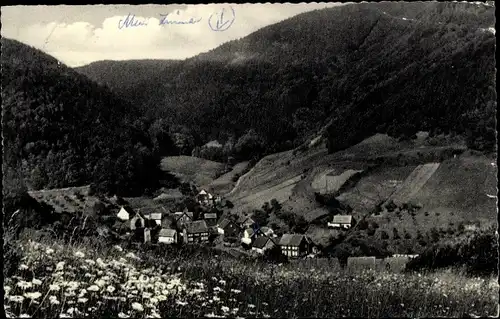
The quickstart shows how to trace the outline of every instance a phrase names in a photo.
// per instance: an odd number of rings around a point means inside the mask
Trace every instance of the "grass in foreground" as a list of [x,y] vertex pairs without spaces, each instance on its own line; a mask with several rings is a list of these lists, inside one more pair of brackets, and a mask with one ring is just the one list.
[[355,317],[455,317],[471,314],[486,316],[496,314],[498,302],[498,284],[496,278],[470,278],[448,271],[425,274],[393,274],[368,271],[357,274],[347,274],[339,270],[299,270],[290,265],[273,265],[228,259],[221,256],[180,256],[166,250],[160,259],[151,252],[143,254],[128,252],[118,246],[94,252],[84,247],[70,247],[55,243],[48,244],[31,241],[21,243],[20,247],[24,256],[16,273],[4,279],[5,296],[4,303],[7,314],[11,317],[93,317],[108,316],[124,318],[131,317],[157,318],[162,317]]

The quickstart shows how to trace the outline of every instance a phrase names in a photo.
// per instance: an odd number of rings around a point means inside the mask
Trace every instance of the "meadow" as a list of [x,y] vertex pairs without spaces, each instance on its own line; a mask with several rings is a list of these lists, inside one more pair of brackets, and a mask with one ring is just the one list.
[[4,305],[8,317],[30,317],[55,318],[92,317],[149,318],[172,317],[230,317],[235,318],[268,317],[457,317],[467,315],[490,316],[497,314],[498,298],[498,281],[496,277],[468,277],[455,270],[449,269],[433,272],[395,273],[367,270],[357,273],[347,273],[341,269],[316,267],[312,268],[296,267],[294,263],[276,264],[230,258],[204,249],[181,253],[166,248],[140,249],[126,249],[120,246],[99,247],[81,243],[68,245],[53,239],[22,239],[16,242],[22,257],[14,272],[6,276],[4,282]]

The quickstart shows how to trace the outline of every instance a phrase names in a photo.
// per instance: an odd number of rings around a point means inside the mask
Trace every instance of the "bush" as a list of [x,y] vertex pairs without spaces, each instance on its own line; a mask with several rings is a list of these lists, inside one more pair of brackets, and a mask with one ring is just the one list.
[[495,230],[492,226],[490,229],[477,231],[469,235],[446,242],[434,244],[426,250],[419,256],[408,263],[407,268],[410,270],[429,269],[464,266],[468,273],[474,275],[488,275],[496,273],[498,268],[498,244]]
[[385,240],[390,238],[389,237],[389,236],[387,232],[386,231],[382,231],[381,234],[381,239]]

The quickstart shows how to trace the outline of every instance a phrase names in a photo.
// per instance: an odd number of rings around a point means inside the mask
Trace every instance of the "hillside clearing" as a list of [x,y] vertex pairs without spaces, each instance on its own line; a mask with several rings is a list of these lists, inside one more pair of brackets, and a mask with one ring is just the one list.
[[162,158],[160,166],[162,170],[170,172],[177,176],[183,182],[193,183],[202,188],[207,187],[219,176],[224,172],[225,166],[224,164],[191,156],[171,156]]

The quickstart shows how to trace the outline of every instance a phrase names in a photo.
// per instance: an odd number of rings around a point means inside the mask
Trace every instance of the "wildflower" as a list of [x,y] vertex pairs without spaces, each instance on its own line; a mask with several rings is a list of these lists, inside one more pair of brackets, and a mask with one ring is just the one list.
[[95,265],[96,263],[94,260],[90,259],[86,259],[84,262],[91,266]]
[[22,296],[16,295],[12,295],[14,296],[9,296],[9,300],[12,302],[18,303],[22,303],[24,301],[24,297]]
[[34,285],[30,282],[27,282],[23,280],[19,282],[18,281],[17,286],[20,288],[24,290],[25,289],[31,288]]
[[33,285],[41,285],[42,283],[42,281],[38,279],[34,278],[32,280]]
[[87,290],[85,289],[81,289],[79,296],[81,297],[85,295],[87,292]]
[[49,301],[52,305],[56,305],[60,304],[60,303],[57,298],[57,297],[52,295],[50,296],[49,297]]
[[241,293],[241,290],[235,289],[233,289],[229,290],[233,293],[237,294]]
[[4,286],[4,290],[6,295],[8,295],[11,289],[11,287],[9,286]]
[[219,287],[214,287],[213,290],[217,292],[220,292],[221,290],[221,288]]
[[232,311],[233,314],[236,314],[239,310],[239,308],[233,308]]
[[92,285],[86,289],[89,291],[93,291],[95,292],[100,290],[100,288],[96,285]]
[[226,281],[222,279],[218,282],[222,285],[225,285],[226,283]]
[[70,291],[68,291],[64,293],[64,296],[67,297],[72,297],[76,295],[74,291],[72,290]]
[[143,298],[146,299],[148,299],[152,297],[152,294],[148,292],[144,292],[143,294]]
[[143,307],[140,303],[134,302],[132,304],[132,309],[136,310],[137,311],[141,312],[145,309]]
[[45,270],[49,272],[53,271],[53,267],[48,266],[44,269],[47,269]]
[[26,265],[26,264],[22,264],[19,266],[19,270],[26,270],[30,268]]
[[50,284],[49,286],[49,290],[52,291],[56,291],[60,290],[60,286],[56,284]]
[[107,292],[112,293],[115,291],[115,287],[111,285],[109,285],[106,289]]
[[182,306],[184,306],[188,304],[188,302],[178,301],[176,301],[176,304]]
[[114,249],[120,252],[124,251],[123,250],[123,248],[121,246],[117,245],[116,245],[112,247],[114,248]]
[[52,254],[54,251],[55,250],[51,248],[47,248],[45,252],[47,253],[45,254]]
[[100,287],[104,287],[104,286],[106,283],[107,282],[101,279],[99,279],[95,281],[95,284]]
[[21,313],[20,318],[31,318],[31,316],[27,314],[22,314]]
[[248,307],[252,309],[256,307],[255,305],[251,304],[249,304]]
[[63,313],[62,312],[59,316],[59,318],[72,318],[70,315]]
[[221,299],[217,296],[213,296],[213,301],[218,301]]
[[88,298],[85,298],[81,297],[83,298],[78,298],[77,302],[80,303],[86,303],[88,300]]
[[118,315],[119,318],[129,318],[130,316],[122,312],[121,311]]
[[56,271],[63,270],[64,268],[65,263],[66,262],[62,261],[58,263],[57,263],[56,267]]
[[24,294],[25,297],[30,299],[35,300],[41,297],[42,294],[39,292],[29,292]]
[[85,254],[83,252],[79,251],[78,251],[74,253],[74,256],[80,258],[84,258],[85,256]]
[[227,306],[223,306],[222,308],[221,306],[221,310],[225,313],[229,312],[229,308]]

